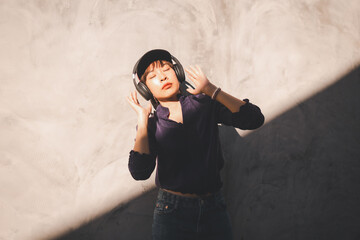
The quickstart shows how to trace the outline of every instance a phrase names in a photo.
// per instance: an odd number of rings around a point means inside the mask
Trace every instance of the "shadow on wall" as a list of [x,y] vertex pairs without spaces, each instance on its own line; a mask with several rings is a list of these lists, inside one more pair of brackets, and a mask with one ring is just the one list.
[[360,239],[360,100],[360,69],[359,67],[322,92],[299,104],[248,136],[242,139],[232,127],[222,127],[221,136],[226,163],[226,168],[223,175],[226,196],[233,224],[235,239],[253,240],[268,239],[285,240],[294,239],[305,240],[336,239],[351,240]]
[[108,213],[107,213],[85,225],[75,230],[57,238],[57,240],[116,240],[114,239],[123,240],[151,240],[151,229],[153,213],[157,194],[157,189],[153,189],[134,199],[125,205],[120,205]]
[[[360,68],[357,68],[333,85],[309,99],[302,102],[264,126],[243,138],[239,136],[234,128],[223,126],[219,129],[226,163],[223,171],[224,191],[232,221],[235,240],[261,240],[265,239],[288,240],[326,240],[338,239],[349,240],[360,239],[360,98]],[[61,240],[88,240],[92,239],[101,240],[119,239],[144,240],[151,239],[151,230],[152,216],[157,190],[156,188],[125,205],[119,207],[84,226],[57,238]]]

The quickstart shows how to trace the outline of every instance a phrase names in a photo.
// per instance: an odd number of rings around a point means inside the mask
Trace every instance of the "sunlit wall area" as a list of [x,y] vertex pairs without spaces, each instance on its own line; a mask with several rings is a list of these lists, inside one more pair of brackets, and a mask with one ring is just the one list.
[[324,89],[355,68],[359,63],[359,39],[360,35],[359,26],[359,3],[351,0],[346,3],[331,1],[234,1],[233,12],[230,18],[231,26],[231,34],[229,38],[231,42],[229,49],[231,53],[230,58],[231,85],[243,95],[249,95],[262,103],[268,121],[280,113],[292,107],[298,103]]
[[[256,224],[246,223],[252,214],[249,203],[254,196],[264,197],[260,190],[253,195],[239,195],[239,191],[251,189],[252,183],[257,184],[268,164],[260,157],[275,151],[272,159],[286,155],[294,172],[301,165],[291,165],[292,160],[302,161],[297,154],[288,154],[294,151],[306,152],[303,147],[313,143],[316,134],[325,134],[320,126],[313,132],[314,138],[299,134],[298,141],[288,142],[286,137],[296,125],[282,123],[281,116],[289,116],[286,121],[295,122],[304,132],[312,127],[309,120],[314,112],[322,111],[321,119],[331,127],[336,113],[331,112],[334,102],[315,98],[329,89],[335,93],[339,82],[345,79],[359,79],[356,70],[360,63],[360,4],[358,0],[340,1],[335,0],[263,1],[244,0],[234,1],[201,0],[195,1],[126,1],[122,0],[32,1],[0,1],[0,239],[49,239],[75,229],[119,205],[132,200],[154,186],[154,176],[143,182],[132,180],[127,167],[128,155],[134,143],[136,115],[124,99],[134,88],[131,77],[133,66],[141,55],[153,48],[167,49],[186,66],[199,64],[211,81],[225,91],[239,98],[248,98],[261,108],[266,118],[266,125],[256,131],[221,130],[227,164],[224,171],[225,192],[234,226],[236,235],[262,239],[255,231]],[[340,151],[346,152],[358,146],[358,128],[354,127],[354,133],[337,127],[330,135],[336,139],[338,130],[348,133],[329,145],[324,136],[317,145],[330,154],[329,146],[348,145]],[[292,191],[288,175],[276,175],[274,179],[288,179],[276,186],[284,194]],[[354,107],[355,116],[348,112],[335,119],[349,123],[351,128],[358,113]],[[350,80],[350,87],[339,87],[342,96],[347,96],[346,91],[356,92],[357,83]],[[283,197],[282,202],[291,201],[301,209],[301,190],[296,199]],[[333,180],[331,173],[315,180],[320,182],[319,186]],[[269,221],[264,221],[260,228],[264,233],[271,232]],[[302,107],[308,100],[317,102],[319,108]],[[254,170],[251,159],[258,159],[260,172]],[[238,175],[234,170],[247,171],[255,175]],[[292,222],[296,224],[313,219],[309,216]],[[273,236],[285,237],[293,229],[282,229],[286,234]],[[282,163],[276,162],[274,171],[281,169]],[[358,157],[358,152],[351,150],[351,157]],[[350,165],[355,169],[358,165],[352,160]],[[322,159],[329,154],[314,155]],[[294,109],[297,114],[285,115]],[[270,138],[276,131],[278,139]],[[353,94],[354,102],[358,101],[358,96]],[[321,169],[327,162],[322,160]],[[292,149],[293,144],[301,144]],[[290,187],[283,191],[284,186]]]

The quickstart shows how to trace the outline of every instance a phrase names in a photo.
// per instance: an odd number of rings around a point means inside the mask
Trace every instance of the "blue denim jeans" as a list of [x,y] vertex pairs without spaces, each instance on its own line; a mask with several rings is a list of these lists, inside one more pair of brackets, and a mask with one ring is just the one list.
[[210,196],[199,198],[186,197],[173,194],[160,189],[158,195],[154,212],[152,230],[152,234],[153,240],[188,240],[192,239],[221,240],[232,240],[232,231],[224,199],[220,191]]

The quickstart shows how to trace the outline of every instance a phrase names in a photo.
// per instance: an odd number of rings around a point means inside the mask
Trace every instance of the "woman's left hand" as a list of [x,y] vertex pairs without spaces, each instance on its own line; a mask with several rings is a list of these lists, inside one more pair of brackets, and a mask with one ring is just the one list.
[[213,94],[211,93],[213,92],[212,85],[206,76],[202,71],[198,65],[197,65],[194,67],[190,66],[189,68],[185,69],[185,70],[188,74],[189,79],[195,84],[195,89],[187,89],[188,92],[195,95],[195,94],[204,93],[207,95]]

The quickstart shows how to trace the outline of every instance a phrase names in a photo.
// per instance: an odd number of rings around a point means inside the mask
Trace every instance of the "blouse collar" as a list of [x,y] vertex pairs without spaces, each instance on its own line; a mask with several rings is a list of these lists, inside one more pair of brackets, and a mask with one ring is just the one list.
[[[157,117],[161,118],[162,119],[168,119],[169,114],[169,110],[168,108],[163,106],[160,104],[159,104],[156,109],[156,113]],[[181,94],[177,94],[177,98],[179,99],[181,106],[184,100],[185,96],[184,96]]]

